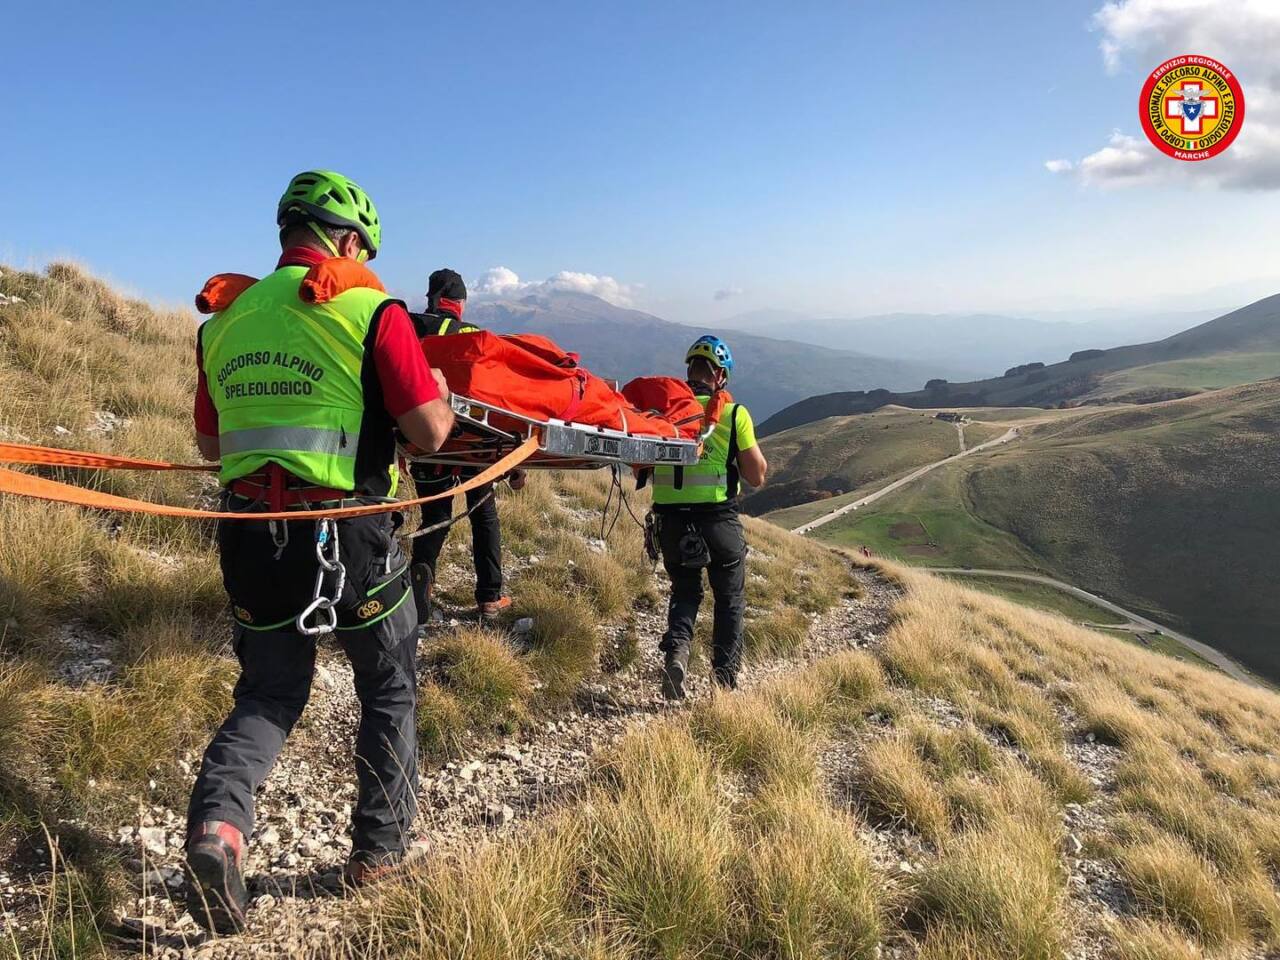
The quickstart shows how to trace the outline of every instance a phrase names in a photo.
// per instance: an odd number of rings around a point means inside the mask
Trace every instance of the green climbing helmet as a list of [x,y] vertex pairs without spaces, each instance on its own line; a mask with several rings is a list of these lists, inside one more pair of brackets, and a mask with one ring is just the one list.
[[381,232],[378,213],[368,195],[354,182],[341,174],[331,171],[313,170],[298,174],[290,182],[279,202],[277,212],[277,224],[282,227],[291,219],[313,219],[333,226],[354,228],[364,242],[370,259],[375,257],[380,246]]

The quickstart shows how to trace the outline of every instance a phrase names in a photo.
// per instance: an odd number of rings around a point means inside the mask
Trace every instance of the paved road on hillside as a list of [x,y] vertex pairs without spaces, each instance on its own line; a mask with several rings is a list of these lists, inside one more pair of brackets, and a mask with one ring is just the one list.
[[[1158,632],[1175,640],[1236,679],[1249,684],[1262,686],[1258,680],[1237,663],[1215,648],[1178,632],[1094,594],[1059,580],[1038,574],[999,570],[958,568],[920,568],[932,573],[1012,579],[1048,585],[1128,619],[1132,624],[1151,632]],[[1127,629],[1122,624],[1118,629]]]
[[1016,438],[1019,434],[1019,427],[1013,427],[1001,436],[938,461],[925,465],[872,493],[842,506],[813,520],[792,529],[793,533],[803,535],[865,505],[872,503],[886,495],[916,480],[937,468],[998,445],[1006,443]]

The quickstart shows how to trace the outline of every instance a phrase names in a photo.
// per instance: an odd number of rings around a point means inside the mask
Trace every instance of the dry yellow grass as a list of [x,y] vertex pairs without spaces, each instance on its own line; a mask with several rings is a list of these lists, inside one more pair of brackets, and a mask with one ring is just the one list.
[[528,718],[533,691],[532,671],[501,637],[482,629],[465,629],[433,643],[426,657],[427,680],[420,686],[418,720],[419,739],[425,754],[430,757],[454,754],[469,740],[516,732]]
[[[1223,676],[1157,656],[1062,621],[900,569],[893,572],[909,591],[882,655],[894,679],[954,700],[988,734],[1022,749],[1027,770],[1065,801],[1080,787],[1079,774],[1063,755],[1063,738],[1088,735],[1120,749],[1112,826],[1094,840],[1113,856],[1140,914],[1111,932],[1117,957],[1197,957],[1199,951],[1275,945],[1280,906],[1274,881],[1280,823],[1274,745],[1280,729],[1280,700],[1267,691],[1245,687]],[[976,823],[992,817],[993,791],[979,780],[947,784],[947,801]],[[927,953],[966,955],[950,935],[929,941]],[[1069,709],[1069,730],[1053,714],[1054,701]],[[1030,808],[1044,810],[1044,798],[1033,801]]]
[[1150,841],[1126,847],[1119,856],[1119,866],[1135,898],[1144,909],[1160,919],[1176,924],[1208,946],[1218,946],[1239,940],[1244,930],[1226,885],[1212,865],[1184,842],[1168,836],[1162,836]]
[[1193,943],[1183,931],[1171,925],[1144,919],[1114,924],[1110,932],[1115,945],[1115,960],[1203,960],[1204,954]]
[[1003,819],[982,830],[965,833],[946,844],[939,858],[920,876],[914,908],[927,929],[935,930],[935,936],[969,937],[981,944],[990,960],[1059,960],[1071,935],[1064,910],[1065,879],[1059,860],[1057,838],[1019,820]]
[[767,696],[717,696],[696,706],[692,714],[691,727],[696,737],[707,746],[719,761],[731,769],[742,772],[772,785],[794,787],[813,785],[817,772],[816,763],[803,731],[791,722],[774,707]]
[[743,949],[751,955],[774,956],[791,960],[815,957],[856,959],[875,956],[893,892],[874,870],[866,850],[858,836],[859,825],[847,815],[833,809],[807,790],[773,790],[767,791],[755,801],[749,838],[741,854],[741,898],[747,906]]
[[[374,894],[358,908],[362,928],[353,942],[331,945],[332,956],[505,958],[509,957],[590,956],[608,960],[632,957],[755,956],[872,960],[895,893],[872,865],[853,819],[831,806],[812,781],[812,754],[783,713],[790,696],[780,691],[774,696],[725,695],[709,703],[707,712],[658,723],[629,736],[599,770],[581,800],[529,832],[455,861],[436,861]],[[809,756],[810,767],[799,776],[781,767],[756,769],[764,744],[776,758],[778,746]],[[733,804],[725,786],[752,771],[745,804]]]
[[873,744],[861,755],[855,786],[857,793],[871,815],[884,821],[903,825],[931,843],[939,843],[950,834],[950,815],[942,790],[907,738],[899,736],[891,736]]

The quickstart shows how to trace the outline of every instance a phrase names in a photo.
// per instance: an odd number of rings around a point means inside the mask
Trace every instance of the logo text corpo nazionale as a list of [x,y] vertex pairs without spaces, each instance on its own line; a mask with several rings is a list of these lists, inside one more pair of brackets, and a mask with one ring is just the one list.
[[1238,135],[1244,121],[1245,101],[1238,78],[1222,64],[1212,58],[1198,55],[1182,55],[1166,61],[1149,75],[1140,97],[1140,114],[1143,128],[1151,142],[1166,155],[1182,161],[1199,161],[1209,159],[1225,151]]

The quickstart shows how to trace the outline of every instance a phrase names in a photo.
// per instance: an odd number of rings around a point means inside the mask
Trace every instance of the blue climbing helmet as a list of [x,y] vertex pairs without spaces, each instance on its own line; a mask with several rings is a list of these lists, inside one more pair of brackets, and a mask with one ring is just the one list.
[[706,359],[713,367],[723,370],[727,376],[731,374],[734,364],[732,353],[727,344],[719,338],[711,335],[706,335],[699,338],[689,349],[686,356],[686,365],[696,358]]

